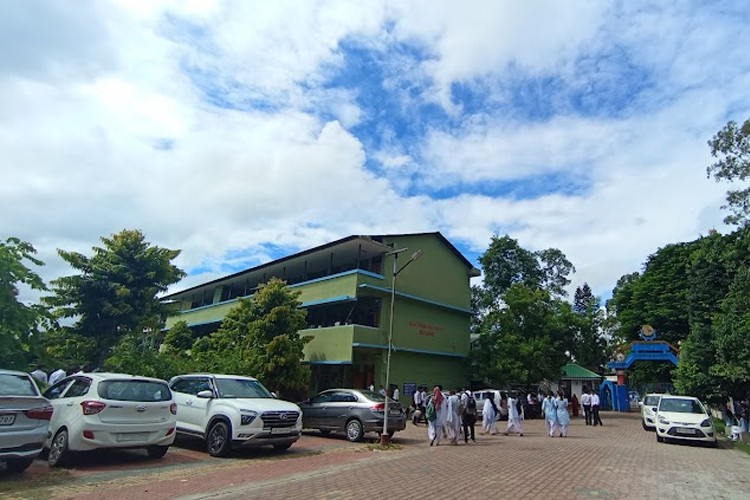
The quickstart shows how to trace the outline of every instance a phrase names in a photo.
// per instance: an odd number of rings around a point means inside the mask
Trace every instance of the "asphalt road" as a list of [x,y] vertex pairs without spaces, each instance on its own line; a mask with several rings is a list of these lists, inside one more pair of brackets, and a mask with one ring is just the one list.
[[717,450],[698,446],[656,443],[654,433],[641,430],[638,414],[609,414],[603,414],[604,427],[586,427],[580,419],[573,422],[568,438],[547,438],[540,420],[526,421],[525,436],[481,436],[477,427],[477,443],[429,447],[424,426],[410,426],[394,438],[395,450],[377,451],[367,443],[349,443],[341,437],[323,437],[314,432],[306,433],[289,451],[281,453],[265,449],[240,451],[227,460],[209,457],[197,441],[179,441],[163,459],[151,460],[140,450],[81,454],[71,469],[51,470],[40,460],[21,476],[0,472],[0,498],[110,499],[131,499],[201,498],[236,499],[253,497],[267,499],[363,499],[384,496],[393,499],[446,498],[487,493],[498,498],[571,498],[750,499],[750,456],[721,445]]

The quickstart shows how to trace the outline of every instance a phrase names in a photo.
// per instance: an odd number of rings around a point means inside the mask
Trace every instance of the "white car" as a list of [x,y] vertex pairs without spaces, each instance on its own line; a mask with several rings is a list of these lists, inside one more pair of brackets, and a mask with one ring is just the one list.
[[703,442],[713,447],[717,446],[717,440],[715,428],[711,418],[705,407],[697,398],[684,396],[663,395],[660,399],[656,414],[656,437],[658,442],[664,442],[674,440],[684,441]]
[[211,374],[188,374],[176,376],[169,381],[178,409],[177,431],[181,434],[198,437],[206,442],[208,453],[214,456],[227,456],[233,447],[256,447],[268,445],[278,450],[286,450],[301,437],[302,423],[302,412],[296,404],[277,399],[255,378],[242,376]]
[[473,391],[473,395],[477,406],[477,419],[481,421],[485,399],[493,398],[499,411],[497,416],[497,420],[507,419],[508,413],[507,405],[508,391],[505,391],[493,389],[483,389],[481,390]]
[[175,438],[177,408],[166,381],[123,374],[101,373],[80,373],[65,378],[46,390],[44,394],[55,408],[50,424],[50,436],[45,445],[49,450],[48,459],[50,466],[65,465],[71,458],[71,452],[108,448],[145,448],[150,458],[162,458]]
[[28,468],[36,457],[41,453],[44,443],[48,436],[48,426],[53,413],[53,409],[48,400],[40,395],[37,385],[29,374],[22,372],[6,370],[0,370],[0,462],[5,462],[7,471],[17,473],[22,472]]
[[646,394],[643,400],[639,402],[639,405],[641,410],[642,422],[642,426],[644,430],[655,430],[655,416],[659,403],[660,398],[665,394],[657,393]]

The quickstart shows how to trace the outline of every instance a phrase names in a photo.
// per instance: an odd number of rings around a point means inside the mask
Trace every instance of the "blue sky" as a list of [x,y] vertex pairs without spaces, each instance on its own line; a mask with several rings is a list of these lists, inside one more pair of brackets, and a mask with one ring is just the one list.
[[529,250],[559,247],[576,266],[573,287],[586,282],[605,299],[620,276],[640,269],[647,256],[668,243],[692,240],[714,228],[726,233],[720,208],[727,186],[706,179],[705,168],[711,161],[706,141],[728,121],[750,118],[750,56],[743,42],[750,34],[750,14],[744,2],[570,1],[476,1],[459,4],[447,1],[283,1],[271,2],[82,0],[76,6],[52,2],[5,2],[0,5],[0,143],[4,181],[0,193],[6,210],[17,215],[0,219],[0,233],[29,240],[40,250],[45,280],[70,272],[56,255],[57,248],[87,252],[103,237],[125,228],[141,228],[153,243],[183,250],[177,263],[190,273],[182,288],[348,235],[440,231],[475,263],[494,234],[508,234]]

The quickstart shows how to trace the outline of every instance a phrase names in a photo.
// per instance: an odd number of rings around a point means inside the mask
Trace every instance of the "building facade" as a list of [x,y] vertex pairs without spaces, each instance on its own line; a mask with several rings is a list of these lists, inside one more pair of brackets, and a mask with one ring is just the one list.
[[[400,267],[418,250],[421,256],[397,273],[395,293],[390,371],[390,383],[398,388],[404,400],[416,386],[442,384],[446,389],[467,384],[466,361],[470,346],[470,278],[479,275],[478,270],[439,232],[414,234],[351,236],[166,296],[164,300],[174,304],[179,313],[169,318],[166,328],[183,319],[197,335],[207,335],[219,329],[223,318],[239,298],[251,296],[261,284],[273,277],[282,278],[292,288],[299,291],[302,307],[306,309],[308,327],[299,334],[312,338],[305,348],[305,360],[312,368],[312,392],[332,387],[350,387],[385,386],[393,275],[393,258]],[[397,254],[391,253],[401,249],[409,249]]]

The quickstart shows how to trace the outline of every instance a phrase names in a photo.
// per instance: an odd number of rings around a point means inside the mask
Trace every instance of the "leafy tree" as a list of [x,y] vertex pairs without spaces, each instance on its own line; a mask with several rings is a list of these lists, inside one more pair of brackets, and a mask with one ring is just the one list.
[[597,371],[602,367],[607,360],[607,343],[603,335],[604,325],[604,316],[599,307],[599,299],[593,295],[587,282],[582,287],[578,287],[575,292],[572,311],[575,313],[570,321],[575,328],[572,345],[569,350],[573,359],[581,365]]
[[[734,121],[729,121],[708,143],[711,149],[711,154],[720,160],[706,168],[708,177],[713,176],[716,181],[745,181],[750,175],[750,118],[740,126]],[[728,190],[726,199],[728,204],[721,208],[730,209],[731,213],[723,220],[728,224],[746,225],[750,212],[750,187],[740,189]]]
[[35,257],[36,251],[32,245],[17,238],[11,237],[0,243],[0,346],[0,366],[7,368],[27,369],[30,361],[37,360],[40,354],[38,341],[41,327],[50,325],[50,317],[46,309],[39,304],[27,305],[18,300],[21,285],[40,292],[46,291],[47,288],[40,276],[30,269],[27,265],[41,266],[45,264]]
[[310,368],[302,364],[304,346],[309,339],[299,336],[299,331],[306,327],[306,312],[300,308],[299,293],[288,288],[283,280],[273,278],[248,299],[240,299],[237,305],[225,317],[218,331],[195,342],[191,353],[196,363],[201,369],[256,377],[270,388],[291,397],[302,395],[307,391],[310,377]]
[[177,351],[177,352],[190,350],[195,340],[193,334],[188,325],[187,322],[181,320],[175,323],[166,334],[163,344],[171,351]]
[[103,247],[93,247],[94,256],[88,257],[76,252],[58,250],[59,255],[80,273],[59,278],[52,283],[54,295],[45,299],[59,318],[74,318],[76,323],[65,331],[95,340],[95,347],[92,361],[100,367],[112,348],[124,335],[160,331],[168,310],[157,298],[157,294],[166,291],[167,287],[184,277],[185,273],[170,263],[181,251],[152,246],[139,230],[124,230],[108,238],[101,238]]

